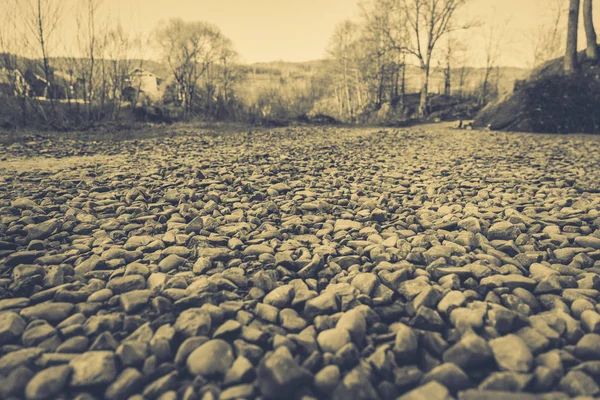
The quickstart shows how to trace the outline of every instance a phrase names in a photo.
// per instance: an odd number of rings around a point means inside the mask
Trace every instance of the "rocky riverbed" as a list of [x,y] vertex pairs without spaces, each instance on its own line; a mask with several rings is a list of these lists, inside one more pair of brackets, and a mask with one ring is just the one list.
[[7,399],[299,399],[541,399],[594,398],[600,395],[600,137],[556,136],[456,131],[434,127],[402,129],[285,128],[250,134],[189,134],[160,139],[112,142],[81,141],[51,136],[0,148],[0,398]]

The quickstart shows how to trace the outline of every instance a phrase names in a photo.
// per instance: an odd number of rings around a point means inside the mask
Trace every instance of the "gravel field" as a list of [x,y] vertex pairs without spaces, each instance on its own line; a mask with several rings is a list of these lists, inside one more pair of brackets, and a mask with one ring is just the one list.
[[600,137],[493,133],[426,126],[407,129],[283,128],[253,133],[172,135],[166,138],[130,141],[81,141],[54,136],[0,147],[0,399],[186,399],[322,399],[483,400],[600,398]]

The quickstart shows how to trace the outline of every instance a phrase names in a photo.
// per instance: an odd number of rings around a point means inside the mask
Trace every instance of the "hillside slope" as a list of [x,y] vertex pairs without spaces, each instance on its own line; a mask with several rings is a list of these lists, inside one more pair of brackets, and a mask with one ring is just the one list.
[[563,72],[563,58],[558,58],[547,63],[533,72],[530,77],[519,85],[512,94],[503,96],[487,106],[476,116],[475,127],[488,127],[493,130],[545,133],[600,133],[600,67],[599,63],[587,60],[583,51],[579,56],[582,67],[579,72],[571,76],[566,76]]

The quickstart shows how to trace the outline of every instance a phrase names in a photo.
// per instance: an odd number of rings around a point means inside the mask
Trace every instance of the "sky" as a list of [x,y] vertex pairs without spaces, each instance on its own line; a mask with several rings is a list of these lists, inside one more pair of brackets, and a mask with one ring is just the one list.
[[[159,21],[174,18],[181,18],[188,21],[206,21],[219,26],[223,33],[232,40],[243,62],[248,63],[272,61],[306,61],[325,58],[327,46],[336,24],[346,19],[358,19],[360,15],[358,0],[103,0],[103,7],[112,20],[121,20],[124,26],[132,32],[144,32],[148,37]],[[505,66],[529,67],[532,51],[528,36],[541,20],[550,18],[548,4],[555,1],[567,4],[566,0],[470,0],[459,16],[465,20],[495,21],[504,36],[499,64]],[[462,36],[470,49],[472,61],[471,65],[477,66],[481,59],[483,28],[470,30]],[[68,40],[69,33],[75,30],[74,18],[65,20],[62,28]],[[596,25],[600,28],[600,7],[596,7],[595,14]],[[75,4],[79,0],[59,0]]]
[[175,17],[190,21],[199,20],[210,22],[219,26],[223,33],[232,40],[243,61],[251,63],[255,62],[280,60],[291,61],[304,61],[317,59],[325,57],[325,50],[336,23],[356,15],[358,9],[356,0],[170,0],[171,8],[165,9],[165,0],[120,0],[121,3],[130,3],[129,7],[121,5],[123,16],[133,12],[133,20],[137,19],[138,11],[142,29],[146,26],[153,26],[161,20]]
[[[144,31],[150,31],[161,19],[180,18],[187,20],[202,20],[216,24],[233,42],[243,61],[248,63],[268,61],[305,61],[324,58],[329,40],[336,24],[346,19],[358,19],[361,11],[356,0],[149,0],[107,0],[114,11],[119,13],[124,20]],[[495,21],[505,38],[499,63],[508,66],[527,67],[531,61],[532,49],[527,35],[545,18],[550,18],[548,5],[552,0],[471,0],[461,14],[461,18]],[[481,30],[474,29],[464,37],[469,41],[475,55],[483,45]],[[600,28],[600,8],[594,15]]]

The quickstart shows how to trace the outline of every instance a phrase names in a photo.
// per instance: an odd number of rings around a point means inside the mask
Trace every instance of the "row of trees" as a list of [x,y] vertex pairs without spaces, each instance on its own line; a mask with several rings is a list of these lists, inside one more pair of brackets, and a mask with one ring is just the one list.
[[[31,71],[31,75],[38,75],[47,87],[47,100],[33,100],[23,92],[19,96],[23,121],[32,111],[46,120],[59,117],[66,104],[66,115],[75,115],[87,121],[118,119],[125,104],[140,105],[143,80],[132,81],[131,70],[143,68],[149,48],[160,56],[162,64],[168,70],[155,82],[160,88],[160,98],[149,99],[163,110],[187,118],[198,115],[249,120],[278,119],[322,111],[349,122],[359,122],[387,107],[405,112],[408,94],[419,94],[415,115],[423,119],[429,112],[432,73],[443,77],[442,93],[462,97],[469,82],[469,41],[465,40],[465,29],[475,29],[482,42],[477,52],[482,69],[476,100],[483,107],[497,90],[499,60],[505,44],[505,32],[508,22],[492,19],[481,22],[460,20],[459,13],[469,0],[369,0],[361,5],[360,19],[338,23],[328,47],[329,60],[323,70],[306,80],[280,80],[243,100],[239,93],[246,92],[248,68],[239,65],[238,56],[231,41],[216,26],[203,22],[188,22],[177,19],[162,22],[146,40],[127,31],[112,17],[103,0],[78,0],[72,9],[66,9],[64,0],[3,0],[0,4],[0,51],[3,55],[2,65],[11,70]],[[562,54],[566,43],[565,71],[572,72],[578,69],[576,47],[580,0],[570,0],[567,34],[563,21],[567,15],[565,0],[548,0],[547,11],[551,13],[550,21],[541,23],[531,35],[533,67]],[[598,52],[592,17],[592,0],[582,0],[588,59],[598,59]],[[133,99],[123,95],[133,85],[138,85]],[[60,28],[67,23],[74,27],[67,32]],[[64,39],[74,34],[75,40]]]
[[[419,117],[425,117],[428,111],[429,82],[433,67],[434,53],[444,38],[452,32],[470,26],[457,24],[455,16],[458,11],[468,0],[374,0],[361,6],[361,21],[344,21],[336,27],[328,51],[335,64],[331,72],[333,76],[333,91],[336,101],[339,115],[345,115],[351,120],[355,120],[357,114],[369,107],[377,109],[385,102],[403,105],[407,89],[406,73],[407,65],[416,64],[421,72],[420,88]],[[451,39],[446,41],[446,64],[443,68],[446,75],[446,91],[450,92],[451,72],[450,62],[457,55],[453,51],[459,44]]]
[[[0,67],[28,76],[30,87],[37,81],[45,88],[33,98],[24,89],[19,95],[24,121],[32,111],[46,122],[61,123],[60,120],[76,118],[87,121],[118,119],[124,104],[131,102],[138,105],[148,101],[166,103],[174,113],[187,117],[200,113],[223,117],[234,99],[233,84],[239,76],[237,67],[237,55],[230,40],[223,35],[218,27],[202,22],[185,22],[181,20],[170,20],[159,25],[151,37],[143,40],[141,35],[132,35],[114,18],[102,0],[77,0],[71,10],[63,0],[3,0],[0,6]],[[131,71],[144,69],[144,59],[150,49],[161,55],[161,61],[168,67],[170,75],[157,78],[154,86],[160,86],[160,97],[150,99],[145,95],[139,96],[144,90],[144,78],[132,78]],[[133,95],[125,96],[126,89],[132,89]]]
[[[67,9],[65,1],[55,0],[3,0],[0,12],[0,52],[3,56],[2,67],[30,76],[29,85],[42,85],[43,99],[32,99],[25,90],[20,94],[23,119],[31,111],[47,122],[61,123],[60,119],[75,115],[79,118],[89,120],[104,118],[117,119],[123,104],[122,92],[128,83],[129,73],[135,66],[139,66],[146,43],[138,36],[130,35],[119,23],[113,24],[108,14],[101,12],[102,0],[79,0],[73,10]],[[74,29],[64,33],[61,27],[73,23]],[[58,106],[59,100],[66,100],[66,106]],[[73,17],[67,22],[67,15]],[[73,36],[74,40],[65,39]]]
[[237,68],[237,54],[234,50],[232,42],[222,34],[218,27],[202,22],[185,22],[179,19],[174,19],[162,24],[156,29],[155,37],[163,58],[170,70],[178,90],[178,99],[184,111],[184,118],[199,112],[209,114],[222,113],[229,109],[235,98],[233,85],[239,76]]
[[[332,84],[332,96],[335,100],[337,113],[342,119],[355,120],[360,113],[373,109],[377,110],[385,103],[403,106],[407,91],[414,91],[415,82],[406,81],[407,66],[415,65],[420,69],[418,117],[425,117],[429,110],[428,98],[430,77],[434,70],[444,76],[443,94],[457,93],[462,96],[465,82],[469,79],[468,52],[473,51],[479,59],[469,61],[482,65],[481,81],[476,93],[478,106],[484,106],[497,91],[499,61],[504,53],[514,51],[507,39],[506,31],[511,20],[498,20],[494,10],[487,19],[460,21],[460,10],[467,4],[469,0],[371,0],[361,4],[361,18],[357,21],[344,21],[336,27],[328,52],[335,65],[330,72]],[[547,0],[538,23],[529,31],[522,31],[524,40],[519,42],[520,57],[527,57],[523,50],[528,39],[531,46],[531,67],[535,68],[566,53],[564,68],[569,73],[578,70],[577,44],[578,24],[581,2],[587,44],[586,55],[589,60],[599,60],[597,40],[593,22],[593,0]],[[468,48],[475,42],[465,38],[465,30],[476,30],[468,34],[479,39],[478,49]]]

